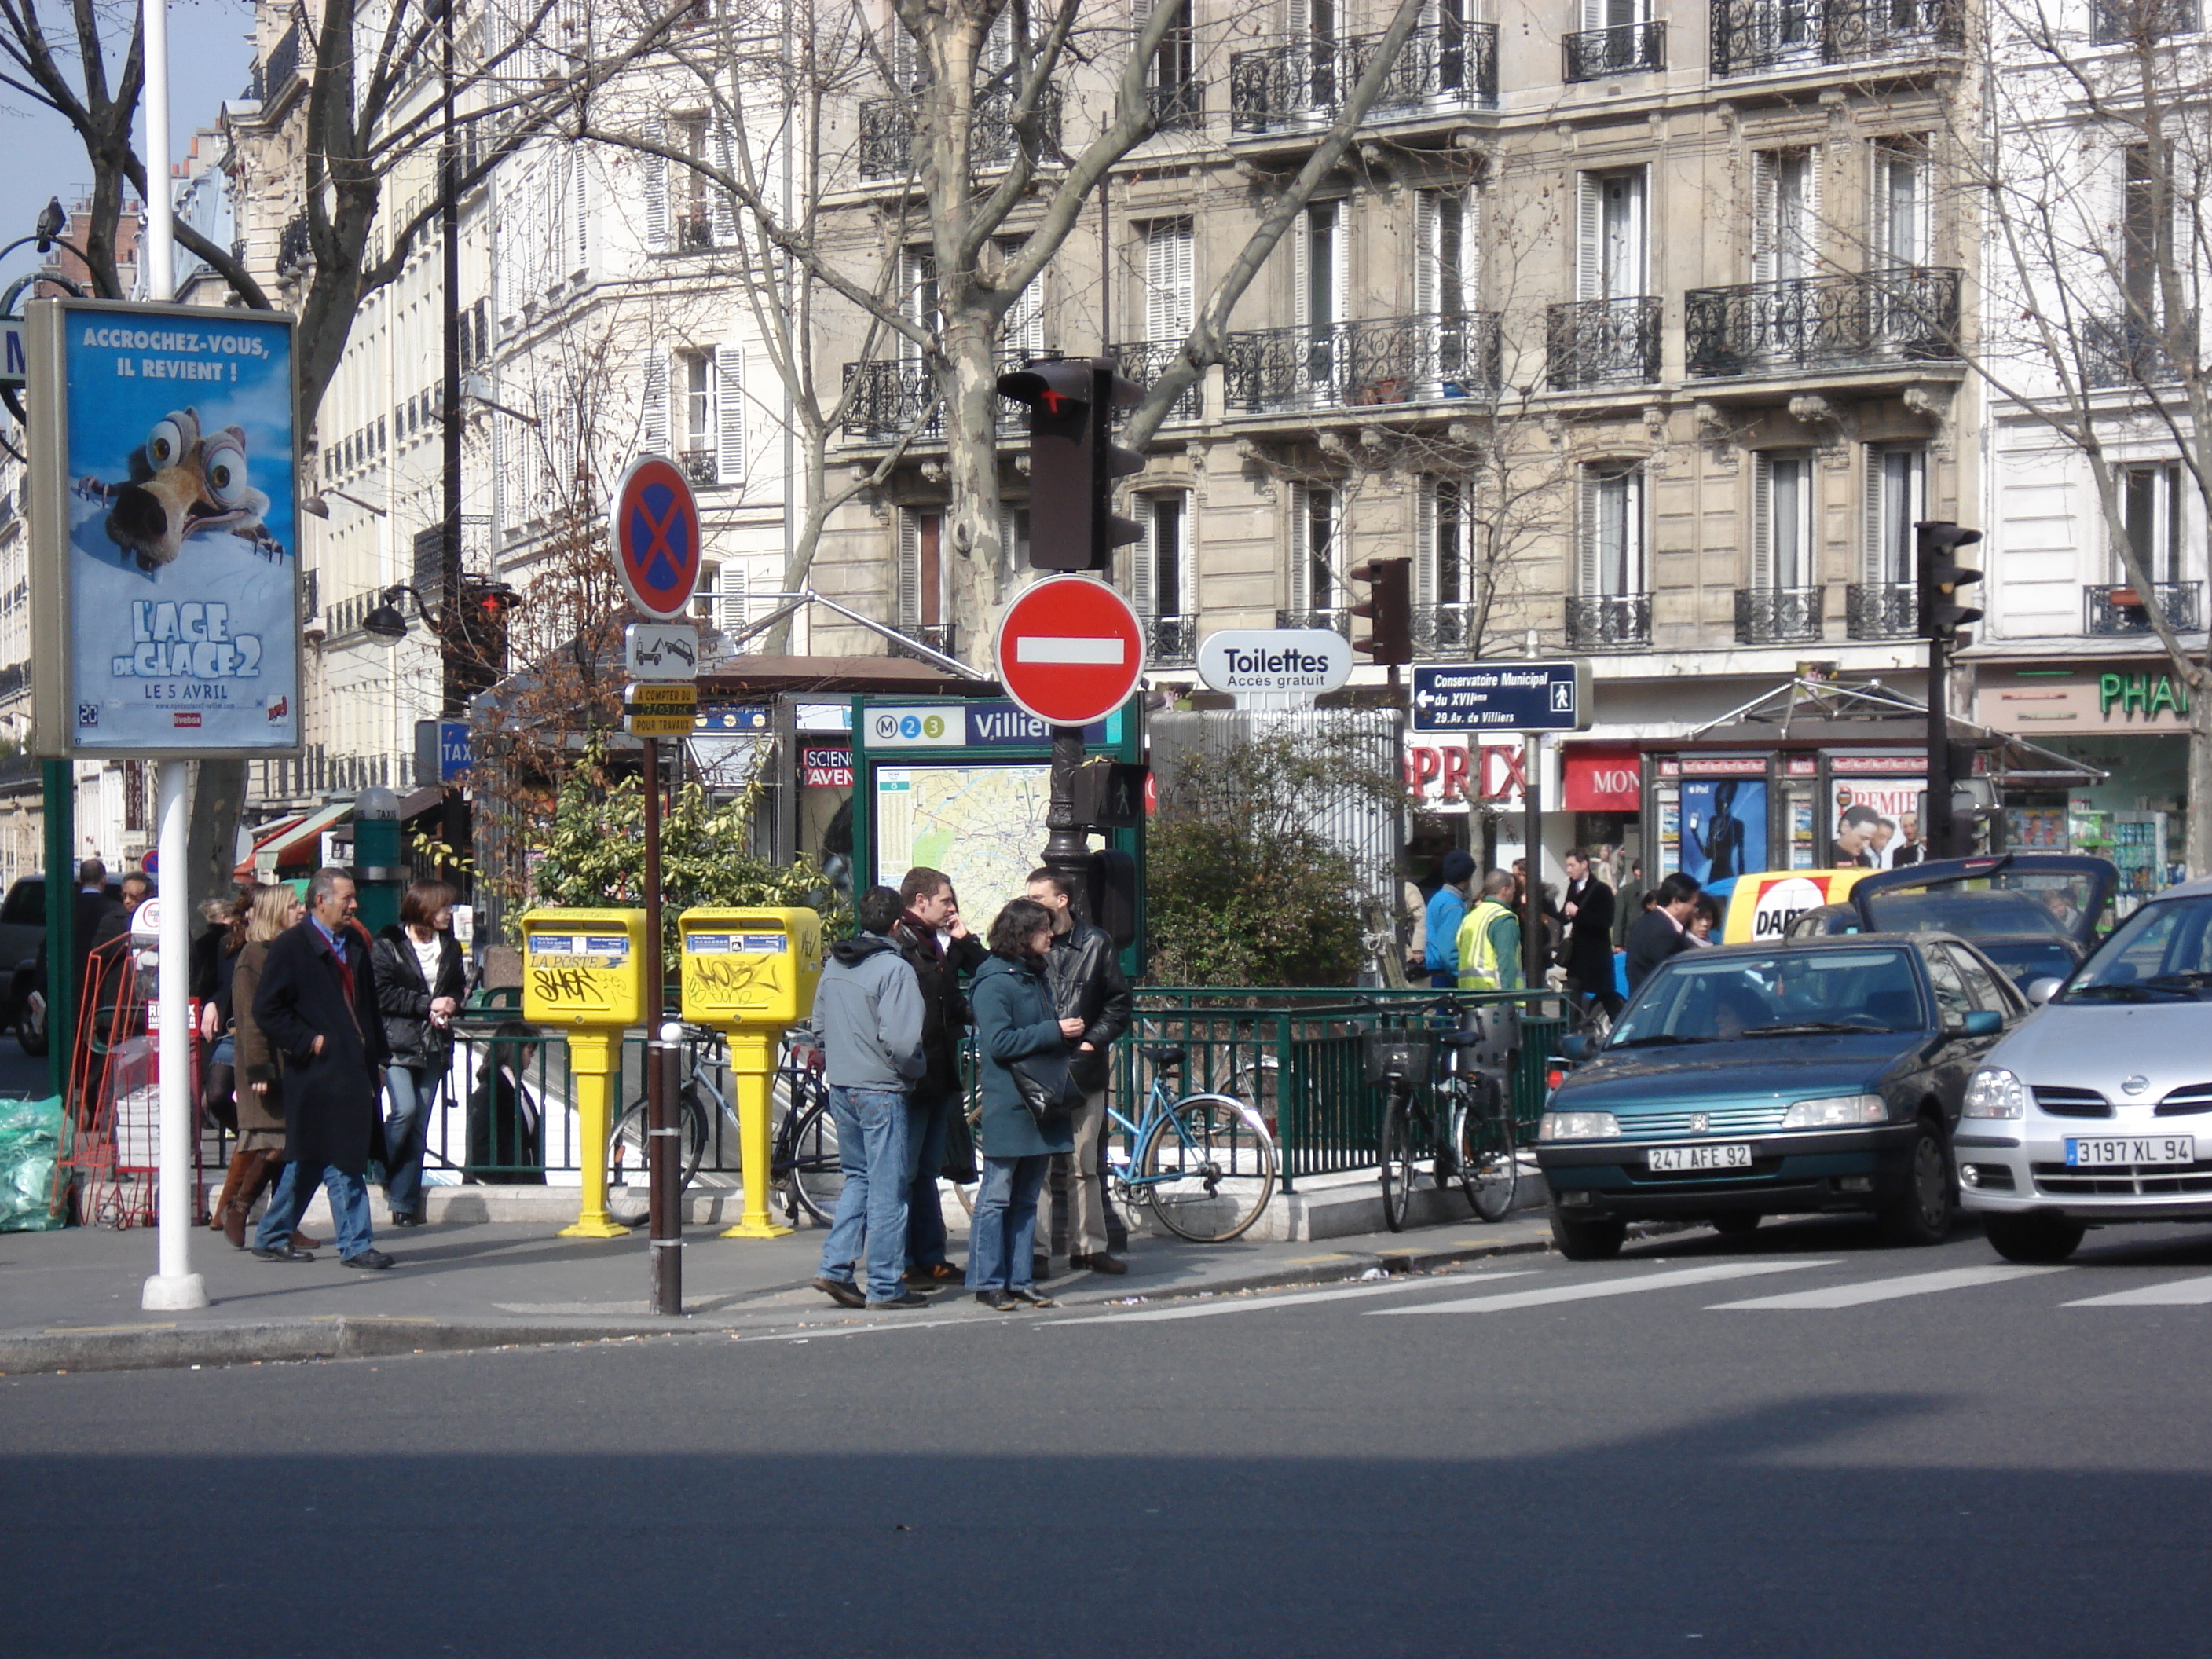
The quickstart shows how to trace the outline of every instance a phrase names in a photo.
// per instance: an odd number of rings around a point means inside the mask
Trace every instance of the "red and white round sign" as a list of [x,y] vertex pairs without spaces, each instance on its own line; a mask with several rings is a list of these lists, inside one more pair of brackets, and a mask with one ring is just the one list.
[[1144,634],[1138,617],[1123,596],[1103,582],[1081,575],[1049,578],[1029,588],[1010,605],[1000,623],[994,648],[998,676],[1009,697],[1027,712],[1051,725],[1086,726],[1104,719],[1126,702],[1144,671]]

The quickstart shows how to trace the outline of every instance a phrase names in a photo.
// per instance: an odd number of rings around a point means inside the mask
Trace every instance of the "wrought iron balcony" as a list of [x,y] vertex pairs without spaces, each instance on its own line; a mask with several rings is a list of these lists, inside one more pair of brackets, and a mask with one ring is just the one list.
[[1285,629],[1321,629],[1334,631],[1347,638],[1351,636],[1353,618],[1348,607],[1318,607],[1304,609],[1278,609],[1275,627]]
[[1197,618],[1192,616],[1153,617],[1147,623],[1147,661],[1155,667],[1188,666],[1194,663],[1198,645]]
[[1583,650],[1625,649],[1649,647],[1651,638],[1651,601],[1649,593],[1630,594],[1570,595],[1565,599],[1565,629],[1569,648]]
[[1564,39],[1564,79],[1569,82],[1580,82],[1636,73],[1654,72],[1664,70],[1665,22],[1654,21],[1571,33]]
[[[914,172],[914,114],[911,104],[887,99],[863,101],[860,110],[860,163],[862,178],[872,179],[902,179]],[[1006,166],[1019,151],[1021,137],[1010,121],[1014,100],[1011,91],[1002,88],[981,91],[975,100],[970,154],[971,166],[981,172]],[[1060,141],[1061,94],[1057,87],[1042,88],[1034,110],[1042,154],[1057,152]]]
[[[2151,629],[2148,611],[2137,588],[2124,586],[2087,586],[2084,588],[2085,633],[2091,635],[2146,635]],[[2151,591],[2157,605],[2172,628],[2180,632],[2196,632],[2204,628],[2200,582],[2156,583]]]
[[1964,42],[1965,0],[1712,0],[1711,64],[1714,76],[1740,75],[1905,55],[1918,56],[1961,49]]
[[1233,412],[1260,413],[1328,407],[1387,405],[1487,397],[1497,390],[1500,375],[1499,319],[1494,313],[1364,320],[1245,332],[1229,337],[1225,368],[1227,407]]
[[1850,639],[1863,641],[1911,637],[1917,632],[1917,589],[1912,581],[1851,584],[1846,588],[1846,632]]
[[[1139,386],[1147,388],[1182,356],[1182,340],[1121,343],[1113,346],[1109,351],[1121,374]],[[1194,384],[1171,404],[1164,420],[1170,423],[1195,421],[1201,417],[1201,381]]]
[[[860,384],[846,414],[843,429],[847,439],[866,443],[891,443],[911,430],[921,441],[939,441],[943,437],[943,413],[936,377],[924,360],[901,358],[843,365],[843,385],[849,389],[857,379]],[[1000,371],[1020,368],[1030,353],[1003,349],[996,356]],[[1022,405],[1000,398],[995,416],[1001,426],[1021,416]]]
[[2126,316],[2084,319],[2078,337],[2081,374],[2086,385],[2092,389],[2167,385],[2179,379],[2172,349],[2178,343],[2193,354],[2197,349],[2197,317],[2190,313],[2177,329],[2170,331],[2154,323]]
[[[933,624],[900,624],[898,631],[905,637],[946,656],[957,656],[957,624],[947,623]],[[926,660],[917,653],[895,643],[891,646],[891,654]]]
[[280,277],[308,269],[313,263],[307,216],[302,211],[288,221],[280,234],[276,268]]
[[[1383,33],[1333,40],[1303,38],[1235,54],[1231,60],[1230,85],[1232,134],[1257,134],[1320,128],[1334,119],[1382,46]],[[1491,107],[1498,93],[1496,24],[1446,22],[1419,27],[1407,38],[1369,113],[1369,119],[1401,120],[1421,112]]]
[[1194,81],[1184,81],[1169,84],[1150,86],[1147,91],[1152,124],[1156,131],[1196,131],[1203,128],[1205,83]]
[[2094,0],[2092,8],[2094,40],[2100,44],[2161,41],[2179,33],[2194,31],[2198,26],[2197,0]]
[[1815,641],[1824,638],[1822,587],[1739,588],[1735,594],[1735,635],[1740,643],[1753,645]]
[[1653,382],[1659,378],[1662,301],[1658,297],[1643,296],[1620,299],[1582,301],[1548,307],[1547,336],[1548,381],[1553,390]]
[[677,459],[679,469],[689,482],[696,485],[710,486],[718,483],[717,455],[712,448],[688,448],[679,453]]
[[1885,362],[1956,361],[1961,272],[1952,268],[1899,267],[1855,275],[1801,278],[1689,291],[1686,297],[1686,367],[1690,375],[1712,377],[1878,366]]
[[677,219],[675,241],[678,251],[684,252],[709,252],[714,247],[715,240],[711,216],[705,213],[688,213]]
[[1479,642],[1475,636],[1480,607],[1473,603],[1455,602],[1415,607],[1413,612],[1413,640],[1417,651],[1426,656],[1456,657],[1472,655]]

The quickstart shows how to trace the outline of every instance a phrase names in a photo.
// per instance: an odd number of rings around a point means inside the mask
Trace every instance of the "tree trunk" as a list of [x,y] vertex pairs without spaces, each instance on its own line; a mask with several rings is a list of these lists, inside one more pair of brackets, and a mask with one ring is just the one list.
[[1006,550],[1001,545],[996,420],[998,399],[990,323],[947,311],[944,343],[947,362],[945,426],[950,494],[947,518],[951,557],[946,562],[948,613],[967,625],[956,653],[973,665],[988,668],[988,646],[1000,605],[1013,580]]

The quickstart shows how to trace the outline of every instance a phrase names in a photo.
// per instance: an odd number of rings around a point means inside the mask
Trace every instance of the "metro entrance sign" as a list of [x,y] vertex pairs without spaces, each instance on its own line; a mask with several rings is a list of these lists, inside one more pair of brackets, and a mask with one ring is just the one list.
[[1023,592],[1005,612],[994,646],[999,678],[1008,696],[1022,708],[1048,725],[1080,727],[1103,720],[1124,702],[1134,689],[1144,668],[1144,633],[1134,611],[1117,591],[1086,576],[1063,576],[1041,581]]
[[696,591],[702,554],[700,519],[689,483],[672,461],[650,454],[637,459],[624,474],[616,491],[610,514],[610,536],[618,574],[633,601],[647,616],[666,623],[684,615]]
[[1585,730],[1590,724],[1590,676],[1587,661],[1500,661],[1414,669],[1411,725],[1419,732],[1558,732]]

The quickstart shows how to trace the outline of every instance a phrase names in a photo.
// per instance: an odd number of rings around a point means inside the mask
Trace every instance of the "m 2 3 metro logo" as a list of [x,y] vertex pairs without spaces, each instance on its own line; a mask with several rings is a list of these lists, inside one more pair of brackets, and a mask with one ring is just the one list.
[[872,730],[878,742],[912,741],[921,739],[937,740],[945,738],[947,730],[945,717],[938,714],[921,714],[885,712],[874,715]]

